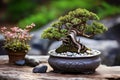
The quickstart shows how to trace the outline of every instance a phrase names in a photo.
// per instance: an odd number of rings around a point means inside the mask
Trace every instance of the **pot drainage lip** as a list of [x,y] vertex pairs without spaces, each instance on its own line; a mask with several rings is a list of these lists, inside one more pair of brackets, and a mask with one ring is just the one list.
[[[93,57],[98,56],[102,53],[100,51],[96,50],[92,50],[90,51],[95,53],[94,54],[84,55],[80,54],[82,55],[78,55],[76,52],[75,54],[77,54],[77,56],[71,56],[61,54],[63,55],[60,54],[62,53],[56,53],[55,50],[56,49],[52,50],[51,50],[47,53],[49,53],[49,55],[58,57],[71,58],[83,58],[87,57],[85,58],[89,57]],[[66,54],[68,52],[63,53]],[[71,53],[70,51],[69,53]]]

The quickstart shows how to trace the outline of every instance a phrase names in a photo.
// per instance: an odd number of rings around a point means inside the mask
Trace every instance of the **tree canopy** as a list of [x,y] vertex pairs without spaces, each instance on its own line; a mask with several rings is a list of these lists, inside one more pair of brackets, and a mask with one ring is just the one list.
[[62,16],[55,22],[53,22],[51,26],[45,30],[44,31],[42,35],[42,38],[46,38],[50,39],[61,40],[61,38],[65,37],[70,34],[71,30],[76,30],[77,34],[77,36],[81,36],[88,37],[94,36],[96,34],[102,33],[108,29],[101,23],[96,20],[99,20],[99,18],[96,14],[85,9],[77,8],[79,9],[73,10],[75,11],[70,11],[67,15],[63,16]]

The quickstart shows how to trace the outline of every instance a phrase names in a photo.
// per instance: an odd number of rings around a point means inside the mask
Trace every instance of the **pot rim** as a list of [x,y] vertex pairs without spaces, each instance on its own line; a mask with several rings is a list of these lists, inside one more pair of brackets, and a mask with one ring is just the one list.
[[56,51],[55,53],[55,49],[51,50],[47,53],[51,56],[64,58],[88,58],[93,57],[100,56],[101,52],[98,50],[97,50],[91,49],[97,52],[95,53],[97,54],[92,55],[88,55],[78,56],[74,57],[76,56],[67,56],[55,55]]

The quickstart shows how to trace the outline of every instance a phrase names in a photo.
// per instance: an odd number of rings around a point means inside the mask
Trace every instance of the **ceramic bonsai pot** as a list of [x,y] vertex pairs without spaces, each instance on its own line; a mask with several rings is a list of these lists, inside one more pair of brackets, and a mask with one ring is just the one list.
[[94,73],[96,68],[99,66],[101,61],[100,56],[101,53],[98,51],[97,50],[98,54],[94,55],[83,56],[75,57],[69,57],[71,56],[66,57],[62,56],[58,56],[54,55],[54,52],[53,54],[54,51],[51,51],[49,52],[50,56],[48,60],[48,62],[55,72],[61,72],[65,73],[63,72],[67,73],[65,72],[72,73],[89,73],[87,74],[92,73]]

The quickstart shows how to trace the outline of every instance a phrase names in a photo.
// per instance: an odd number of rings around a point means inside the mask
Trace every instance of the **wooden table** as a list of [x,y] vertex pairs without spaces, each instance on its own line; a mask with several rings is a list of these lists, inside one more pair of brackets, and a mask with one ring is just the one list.
[[32,71],[33,67],[25,66],[21,66],[9,65],[8,62],[8,56],[0,56],[0,80],[120,80],[120,66],[113,66],[109,67],[104,65],[101,65],[97,68],[95,73],[90,75],[76,74],[68,74],[54,73],[52,72],[52,68],[49,66],[47,62],[48,56],[26,56],[29,57],[40,60],[42,63],[40,64],[46,64],[48,67],[47,73],[32,73]]

